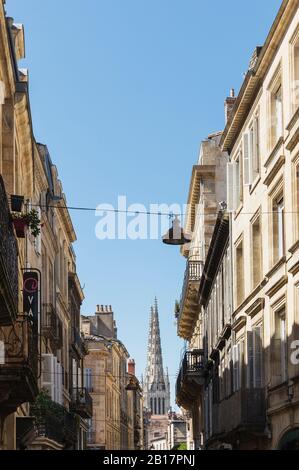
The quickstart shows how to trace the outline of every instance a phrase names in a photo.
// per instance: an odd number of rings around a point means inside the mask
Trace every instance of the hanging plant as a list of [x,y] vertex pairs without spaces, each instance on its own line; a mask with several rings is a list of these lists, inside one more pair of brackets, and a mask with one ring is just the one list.
[[35,238],[40,234],[41,230],[41,221],[39,218],[38,212],[34,209],[32,209],[27,215],[29,222],[29,228],[31,232],[31,233]]
[[177,299],[175,302],[175,305],[174,309],[175,317],[178,318],[180,311],[180,303]]
[[41,222],[39,218],[38,213],[34,208],[28,214],[20,213],[12,213],[12,219],[16,232],[18,238],[24,238],[28,227],[33,237],[34,235],[35,239],[40,233]]

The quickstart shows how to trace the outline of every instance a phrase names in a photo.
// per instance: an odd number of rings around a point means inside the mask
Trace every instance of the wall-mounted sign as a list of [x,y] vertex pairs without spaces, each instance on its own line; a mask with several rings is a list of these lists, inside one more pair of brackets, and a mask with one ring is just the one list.
[[39,303],[39,289],[40,285],[38,272],[31,271],[29,272],[24,272],[23,277],[23,311],[25,316],[29,318],[32,323],[33,328],[36,333],[38,333],[38,325]]

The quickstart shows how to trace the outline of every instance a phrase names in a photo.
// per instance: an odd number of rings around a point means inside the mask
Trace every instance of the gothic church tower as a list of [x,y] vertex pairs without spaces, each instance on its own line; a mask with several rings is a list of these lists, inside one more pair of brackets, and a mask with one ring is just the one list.
[[154,306],[151,307],[150,324],[149,331],[147,363],[143,387],[144,393],[144,402],[145,408],[149,410],[154,415],[167,415],[170,409],[170,386],[168,372],[164,374],[160,333],[158,307],[157,299],[155,298]]

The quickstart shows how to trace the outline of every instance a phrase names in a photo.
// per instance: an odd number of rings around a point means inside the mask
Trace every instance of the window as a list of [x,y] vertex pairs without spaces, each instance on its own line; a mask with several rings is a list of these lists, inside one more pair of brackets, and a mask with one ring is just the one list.
[[92,369],[90,368],[85,368],[84,371],[84,385],[89,393],[93,391],[92,386]]
[[257,114],[254,119],[251,129],[250,152],[251,154],[252,174],[253,182],[258,175],[259,175],[260,171],[260,126],[259,115]]
[[233,391],[235,392],[241,389],[242,383],[242,371],[243,349],[243,342],[239,342],[233,346],[232,354],[233,356]]
[[236,160],[227,164],[227,199],[228,211],[232,212],[238,209],[239,205],[243,202],[243,157],[242,150],[240,149],[237,156]]
[[236,160],[237,166],[237,199],[239,205],[243,200],[243,165],[242,152],[240,151],[237,161]]
[[285,307],[282,308],[274,313],[274,332],[272,342],[271,361],[272,371],[272,375],[274,383],[273,385],[286,381],[287,377],[287,339],[286,322]]
[[282,138],[283,132],[283,109],[282,92],[282,88],[280,81],[272,91],[271,96],[271,124],[272,122],[271,129],[271,146],[274,147],[278,141],[281,136]]
[[273,205],[272,209],[273,213],[273,265],[284,255],[284,200],[283,195],[280,195],[273,200]]
[[231,368],[232,360],[232,351],[230,347],[229,347],[226,354],[226,368],[225,375],[226,383],[225,387],[226,391],[226,395],[227,397],[231,395],[232,389],[232,372]]
[[262,278],[262,237],[261,226],[260,215],[252,222],[252,273],[253,287],[255,287],[261,282]]
[[236,247],[236,277],[235,275],[236,281],[236,304],[237,306],[241,304],[241,303],[244,299],[244,259],[243,244],[243,240],[241,240]]
[[253,330],[247,333],[247,358],[248,362],[247,377],[247,382],[248,388],[260,388],[263,386],[262,367],[262,352],[263,348],[262,331],[262,326],[258,326],[253,328]]
[[6,364],[5,363],[5,345],[4,341],[1,341],[0,339],[0,365]]
[[296,213],[296,239],[298,239],[299,235],[299,163],[297,163],[295,167],[295,189],[294,194],[295,192],[294,201],[294,210]]
[[276,140],[277,140],[282,136],[283,132],[283,122],[282,115],[283,117],[282,100],[282,90],[281,85],[276,92],[274,96],[275,104],[275,116],[276,136]]
[[291,111],[294,113],[298,107],[299,103],[299,28],[295,33],[291,42],[291,54],[292,70],[291,85],[292,107]]
[[244,134],[243,139],[244,173],[244,185],[251,185],[260,173],[260,159],[259,128],[259,118],[258,113],[254,118],[249,128],[249,132]]

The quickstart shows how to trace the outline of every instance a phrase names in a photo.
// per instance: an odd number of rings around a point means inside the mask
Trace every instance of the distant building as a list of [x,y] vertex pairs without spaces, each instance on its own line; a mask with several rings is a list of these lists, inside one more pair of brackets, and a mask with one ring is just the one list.
[[121,450],[141,448],[143,444],[142,417],[142,391],[135,374],[135,363],[130,362],[129,371],[127,369],[129,354],[126,348],[118,338],[114,314],[111,306],[98,305],[96,313],[92,316],[82,317],[82,329],[89,354],[86,358],[84,371],[85,379],[89,391],[94,400],[93,413],[92,417],[89,421],[89,427],[87,437],[87,448],[91,450]]
[[167,431],[167,450],[177,449],[181,445],[187,443],[187,423],[186,416],[179,414],[173,413],[169,413],[169,419]]
[[168,413],[170,409],[170,387],[168,373],[164,373],[163,364],[161,342],[157,298],[151,309],[151,313],[148,346],[148,355],[143,390],[144,388],[144,405],[148,416],[146,433],[147,447],[151,448],[153,441],[159,438],[164,438],[167,431],[168,421]]

